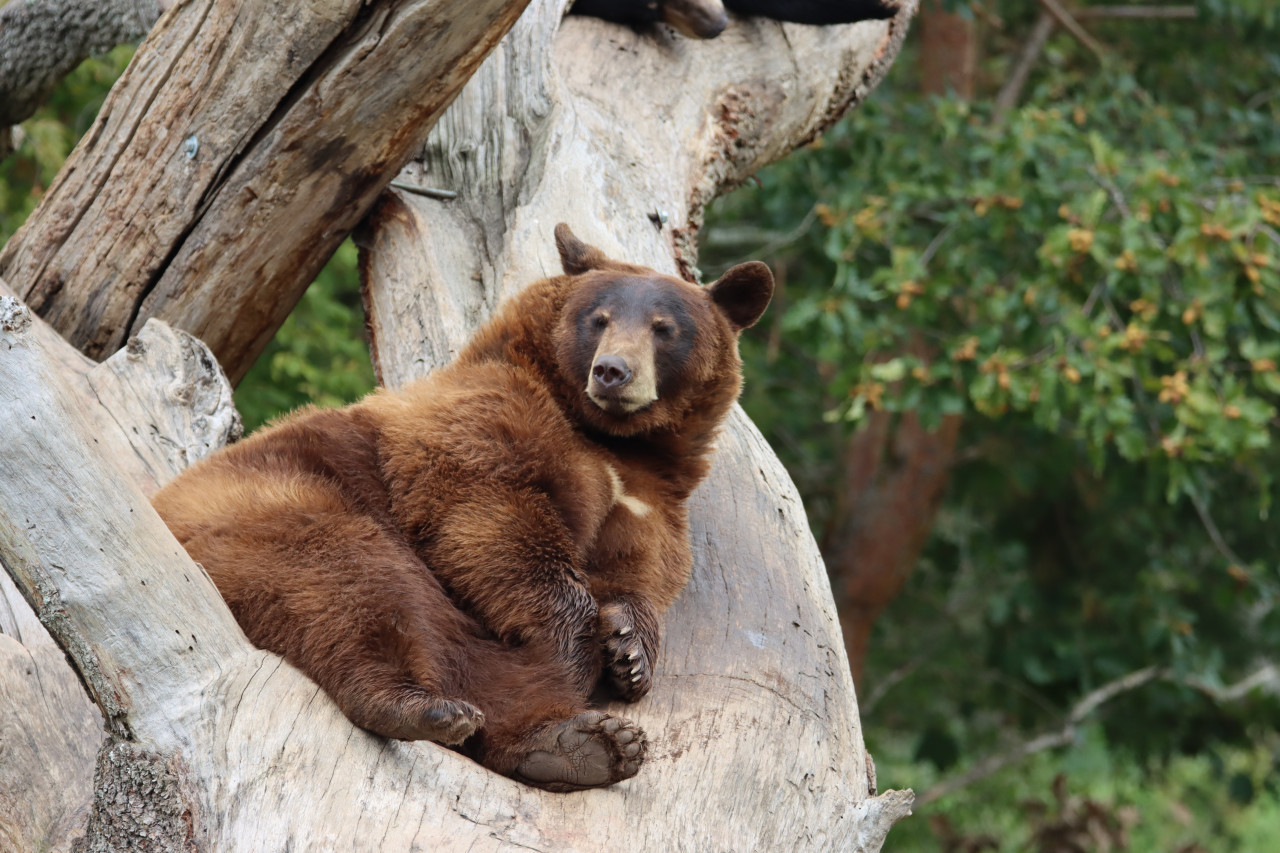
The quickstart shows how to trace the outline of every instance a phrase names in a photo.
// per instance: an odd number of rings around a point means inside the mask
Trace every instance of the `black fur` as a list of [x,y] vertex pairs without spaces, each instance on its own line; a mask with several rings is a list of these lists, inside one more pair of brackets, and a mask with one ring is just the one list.
[[721,32],[727,23],[725,8],[739,15],[764,17],[780,21],[818,25],[838,24],[893,18],[899,10],[900,0],[577,0],[570,12],[639,27],[661,22],[669,24],[688,36],[696,38],[713,38]]

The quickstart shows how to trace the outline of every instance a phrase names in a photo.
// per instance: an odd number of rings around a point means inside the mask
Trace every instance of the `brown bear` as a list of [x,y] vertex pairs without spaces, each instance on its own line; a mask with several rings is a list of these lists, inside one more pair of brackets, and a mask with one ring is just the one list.
[[296,665],[318,683],[356,725],[390,738],[431,740],[450,745],[500,773],[552,790],[565,791],[610,784],[635,774],[646,756],[646,735],[630,721],[591,709],[589,698],[600,680],[624,701],[636,701],[649,690],[659,643],[658,617],[684,587],[692,567],[685,500],[707,472],[715,433],[741,389],[738,333],[758,319],[772,296],[772,275],[761,262],[743,263],[706,288],[606,257],[560,224],[554,231],[565,274],[534,283],[504,305],[452,364],[398,391],[379,390],[355,405],[335,410],[303,409],[192,467],[157,494],[153,504],[194,560],[203,564],[251,641]]

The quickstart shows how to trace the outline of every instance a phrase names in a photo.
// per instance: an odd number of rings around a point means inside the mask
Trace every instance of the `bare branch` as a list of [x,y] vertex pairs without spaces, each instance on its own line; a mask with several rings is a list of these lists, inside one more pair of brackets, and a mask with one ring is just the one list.
[[1178,6],[1118,5],[1114,6],[1094,6],[1075,9],[1074,14],[1077,19],[1094,19],[1101,18],[1138,20],[1136,19],[1194,19],[1198,17],[1198,10],[1194,5]]
[[1158,680],[1181,684],[1193,688],[1219,704],[1225,704],[1242,699],[1252,691],[1261,687],[1280,689],[1280,667],[1268,661],[1254,672],[1237,682],[1223,687],[1217,687],[1197,678],[1179,675],[1167,668],[1153,666],[1134,671],[1101,686],[1082,697],[1072,708],[1065,723],[1059,730],[1042,733],[1003,752],[989,756],[978,762],[963,773],[936,785],[917,798],[917,803],[923,805],[938,800],[991,775],[1008,766],[1039,752],[1068,745],[1076,739],[1078,725],[1102,706],[1116,697]]
[[1231,564],[1242,567],[1246,564],[1234,551],[1226,541],[1213,519],[1203,499],[1196,492],[1190,492],[1189,497],[1194,508],[1212,542],[1222,556]]
[[1016,105],[1029,78],[1030,73],[1040,56],[1056,25],[1055,19],[1047,12],[1042,12],[1037,20],[1009,77],[995,99],[995,122],[1001,122],[1005,114]]
[[1057,0],[1040,0],[1041,5],[1066,29],[1100,59],[1105,60],[1107,53],[1106,48],[1089,34],[1069,11]]

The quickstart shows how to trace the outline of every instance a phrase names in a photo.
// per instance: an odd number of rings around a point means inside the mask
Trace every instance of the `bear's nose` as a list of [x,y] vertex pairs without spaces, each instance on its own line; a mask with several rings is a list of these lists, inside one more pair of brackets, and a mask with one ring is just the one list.
[[602,388],[611,389],[623,386],[631,380],[633,373],[623,358],[611,354],[598,357],[592,368],[592,377]]

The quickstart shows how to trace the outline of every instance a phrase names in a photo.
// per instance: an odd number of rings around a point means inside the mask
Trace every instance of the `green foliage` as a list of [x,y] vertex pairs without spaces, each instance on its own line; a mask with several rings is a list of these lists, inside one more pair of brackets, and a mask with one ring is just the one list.
[[[1127,845],[1110,849],[1188,853],[1260,853],[1274,848],[1276,820],[1280,817],[1280,742],[1272,734],[1247,747],[1209,750],[1201,754],[1142,764],[1131,761],[1108,744],[1102,731],[1097,727],[1085,729],[1074,748],[1060,756],[1041,752],[1007,772],[984,780],[951,796],[943,810],[927,805],[918,811],[932,818],[902,821],[891,833],[886,849],[929,853],[933,851],[986,849],[1003,853],[1060,853],[1065,850],[1105,850],[1098,829],[1104,824]],[[877,753],[879,776],[923,792],[939,780],[938,771],[910,759],[909,742],[886,738]],[[1072,838],[1080,847],[1062,844]]]
[[[1081,442],[1100,469],[1108,454],[1148,464],[1166,483],[1169,498],[1194,491],[1210,468],[1232,463],[1257,471],[1256,489],[1267,495],[1268,477],[1256,464],[1269,443],[1280,390],[1280,182],[1265,176],[1280,162],[1280,135],[1273,124],[1239,128],[1247,138],[1193,141],[1201,117],[1187,109],[1170,110],[1140,101],[1130,78],[1106,79],[1059,107],[1019,109],[1000,125],[984,110],[955,100],[872,102],[808,153],[763,176],[760,196],[818,199],[806,246],[831,266],[823,286],[789,290],[783,329],[801,339],[828,373],[828,396],[840,400],[825,416],[857,422],[872,408],[920,411],[928,424],[949,412],[973,411],[989,418],[1017,415]],[[849,360],[848,352],[893,356]],[[921,142],[933,138],[926,157]]]
[[[1130,849],[1269,849],[1250,844],[1277,808],[1274,727],[1280,700],[1258,690],[1232,703],[1211,699],[1212,689],[1248,677],[1280,644],[1280,526],[1268,518],[1277,493],[1280,372],[1280,59],[1271,4],[1219,6],[1207,22],[1096,26],[1114,54],[1105,68],[1066,36],[1051,40],[1026,104],[997,120],[990,102],[924,98],[911,92],[903,59],[886,86],[818,143],[770,169],[711,211],[704,256],[714,266],[764,254],[776,271],[780,289],[766,321],[743,342],[749,380],[743,403],[790,467],[819,532],[837,506],[842,448],[872,411],[919,412],[927,423],[962,414],[964,427],[950,486],[925,554],[906,589],[875,626],[862,697],[868,744],[881,760],[881,785],[927,787],[1037,732],[1056,730],[1089,691],[1153,664],[1168,676],[1118,696],[1090,715],[1095,746],[1045,755],[923,809],[971,835],[993,834],[1002,850],[1031,849],[1037,820],[1016,805],[1032,795],[1048,804],[1050,781],[1062,770],[1094,800],[1141,806]],[[1213,806],[1173,816],[1160,797],[1196,804],[1194,793],[1171,782],[1174,771],[1196,775],[1211,756],[1259,756],[1266,743],[1266,773],[1201,777]],[[1008,27],[992,39],[1015,51],[1038,10],[1033,4],[994,4]],[[910,821],[893,831],[899,849],[935,849],[946,833]],[[1011,60],[1005,54],[985,66],[998,86]],[[1091,749],[1110,769],[1075,767]],[[1113,774],[1129,780],[1125,795],[1107,789]],[[1250,801],[1247,808],[1222,804],[1229,790]]]
[[336,406],[351,402],[370,392],[376,384],[364,332],[356,248],[349,239],[341,245],[237,389],[234,399],[249,432],[280,414],[306,404]]
[[0,245],[7,241],[36,206],[79,138],[91,125],[111,86],[133,57],[134,47],[126,45],[118,47],[103,57],[86,60],[62,81],[45,104],[29,119],[21,125],[24,140],[13,154],[0,162]]

